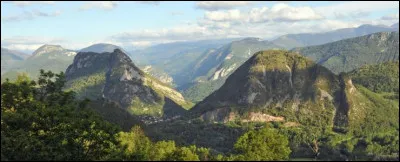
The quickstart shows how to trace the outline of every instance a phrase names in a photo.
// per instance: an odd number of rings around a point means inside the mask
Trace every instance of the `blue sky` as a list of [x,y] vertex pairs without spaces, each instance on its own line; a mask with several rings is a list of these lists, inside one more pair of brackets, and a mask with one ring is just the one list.
[[111,43],[122,46],[128,46],[145,47],[159,43],[233,37],[258,37],[267,39],[286,34],[309,32],[322,32],[349,27],[356,27],[362,24],[376,24],[391,25],[398,22],[399,2],[307,2],[296,1],[242,2],[238,1],[224,2],[189,2],[165,2],[155,1],[119,2],[115,1],[91,2],[58,2],[53,1],[41,2],[7,2],[1,1],[1,41],[2,47],[29,52],[34,50],[44,44],[58,44],[69,49],[80,49],[95,43]]

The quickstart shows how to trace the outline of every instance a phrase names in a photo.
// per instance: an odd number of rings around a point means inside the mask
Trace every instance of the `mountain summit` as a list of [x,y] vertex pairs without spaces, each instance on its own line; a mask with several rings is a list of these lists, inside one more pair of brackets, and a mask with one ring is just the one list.
[[182,95],[178,92],[157,80],[146,74],[132,63],[132,60],[123,52],[119,49],[115,49],[112,53],[108,52],[101,53],[87,52],[82,52],[78,53],[73,62],[66,71],[66,79],[67,77],[66,89],[72,90],[78,93],[78,96],[82,98],[86,97],[93,100],[96,99],[105,99],[117,103],[119,107],[135,115],[151,115],[160,117],[166,115],[176,115],[185,111],[182,107],[186,107],[190,105],[190,103],[186,102]]
[[[239,121],[246,122],[267,122],[272,121],[283,122],[287,125],[311,125],[330,128],[336,131],[358,131],[361,129],[373,129],[371,128],[365,128],[366,125],[378,125],[378,123],[369,123],[365,121],[373,120],[374,116],[368,116],[373,112],[384,109],[389,112],[398,111],[398,107],[388,106],[382,107],[378,104],[386,104],[387,100],[377,101],[369,98],[370,92],[361,86],[354,85],[349,74],[336,75],[324,67],[315,63],[311,60],[298,54],[286,51],[278,50],[259,51],[241,66],[232,74],[228,77],[224,85],[190,110],[192,117],[198,117],[204,121],[221,122]],[[390,114],[393,118],[381,122],[389,127],[397,122],[398,116]]]

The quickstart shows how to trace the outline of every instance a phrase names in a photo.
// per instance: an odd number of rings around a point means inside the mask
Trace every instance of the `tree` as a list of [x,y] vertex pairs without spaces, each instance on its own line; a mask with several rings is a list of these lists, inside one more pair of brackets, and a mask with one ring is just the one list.
[[258,160],[256,161],[263,160],[284,160],[288,159],[291,151],[288,145],[288,139],[284,136],[277,133],[274,129],[267,127],[257,130],[252,130],[246,133],[240,137],[237,141],[234,146],[235,150],[241,155],[236,155],[235,160]]
[[121,132],[117,134],[117,137],[121,144],[122,145],[126,146],[125,152],[125,156],[124,158],[128,160],[149,160],[149,152],[152,144],[149,138],[145,136],[144,132],[143,131],[140,127],[140,126],[135,125],[137,126],[132,127],[130,132]]
[[92,111],[86,108],[85,103],[75,100],[74,93],[60,91],[66,81],[63,73],[53,75],[51,71],[47,72],[41,71],[40,78],[37,85],[35,81],[29,81],[26,76],[22,76],[14,84],[7,81],[1,85],[1,144],[2,159],[13,160],[101,160],[108,159],[117,154],[119,144],[113,135],[119,131],[119,128],[105,121],[99,116]]

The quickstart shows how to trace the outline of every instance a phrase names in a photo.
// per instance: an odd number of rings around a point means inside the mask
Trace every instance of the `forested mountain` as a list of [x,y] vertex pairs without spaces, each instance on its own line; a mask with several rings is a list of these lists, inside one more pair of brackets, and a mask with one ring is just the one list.
[[[399,123],[399,112],[398,101],[393,100],[396,96],[385,97],[376,91],[371,80],[377,81],[376,74],[383,70],[390,70],[389,74],[381,73],[379,77],[386,76],[385,82],[381,82],[392,92],[399,89],[396,81],[391,79],[398,68],[398,63],[387,65],[389,66],[380,65],[360,69],[359,71],[340,75],[336,75],[325,68],[298,54],[276,50],[258,52],[228,77],[224,85],[190,110],[191,114],[189,118],[197,117],[204,121],[227,123],[266,122],[276,122],[283,126],[281,129],[293,127],[302,129],[313,130],[314,140],[322,140],[323,136],[331,134],[330,140],[336,140],[341,137],[344,142],[348,142],[348,137],[356,141],[353,145],[354,149],[349,151],[349,155],[367,158],[366,146],[358,146],[357,143],[364,138],[370,139],[379,134],[379,138],[392,138],[390,133],[398,133]],[[334,158],[340,149],[339,143],[323,147],[331,147],[335,153],[329,158]],[[394,148],[383,143],[370,143],[367,147],[387,147]],[[375,152],[376,155],[389,155],[395,152],[388,150],[379,153]],[[298,151],[303,150],[302,145],[291,148]],[[399,143],[397,138],[392,144]],[[352,82],[354,76],[355,83]]]
[[92,100],[103,99],[117,103],[118,106],[134,115],[148,115],[160,117],[179,115],[185,111],[182,107],[187,108],[191,106],[191,103],[186,101],[181,94],[173,89],[154,78],[146,74],[133,64],[132,60],[124,53],[120,49],[116,49],[111,53],[107,52],[103,53],[85,52],[78,53],[73,62],[66,70],[66,75],[67,81],[65,89],[77,92],[78,99],[86,97]]
[[130,52],[130,56],[135,63],[136,64],[143,69],[149,66],[154,70],[149,73],[153,76],[162,76],[165,78],[171,77],[173,80],[173,85],[179,88],[181,86],[191,82],[188,72],[193,69],[192,65],[196,62],[198,58],[206,54],[205,51],[212,49],[219,48],[224,45],[231,42],[237,39],[219,39],[215,40],[205,40],[197,41],[181,42],[165,43],[156,45],[140,50]]
[[8,71],[10,69],[16,64],[19,62],[20,62],[27,58],[29,55],[16,51],[11,50],[2,47],[1,50],[1,75]]
[[324,44],[349,38],[362,36],[378,32],[383,32],[398,31],[398,25],[394,24],[390,27],[381,25],[370,25],[366,24],[360,26],[356,28],[349,28],[339,29],[332,31],[321,33],[312,33],[292,34],[284,35],[272,41],[275,44],[286,48],[287,49],[291,49],[295,47],[303,47],[308,46],[319,45]]
[[7,72],[2,75],[2,82],[5,78],[9,78],[11,80],[15,80],[19,73],[26,73],[30,78],[34,79],[38,78],[40,69],[49,70],[56,72],[64,72],[68,65],[72,63],[73,60],[76,53],[75,51],[62,48],[60,45],[43,45],[33,52],[33,54],[24,60],[19,62],[15,63],[13,67]]
[[280,49],[282,48],[272,43],[267,41],[263,41],[258,38],[247,38],[242,40],[234,41],[217,49],[211,49],[205,52],[205,54],[198,58],[196,62],[194,62],[190,65],[191,69],[183,74],[189,76],[190,80],[193,80],[192,84],[184,85],[178,89],[184,90],[183,95],[191,100],[196,102],[200,101],[211,93],[219,88],[225,81],[228,76],[232,73],[249,58],[256,52],[261,50],[272,49]]
[[334,42],[316,46],[312,46],[300,48],[296,48],[292,50],[312,59],[319,64],[325,66],[333,72],[337,74],[341,72],[348,72],[364,65],[374,64],[383,62],[394,61],[399,61],[399,31],[395,32],[381,32],[359,37],[346,39]]

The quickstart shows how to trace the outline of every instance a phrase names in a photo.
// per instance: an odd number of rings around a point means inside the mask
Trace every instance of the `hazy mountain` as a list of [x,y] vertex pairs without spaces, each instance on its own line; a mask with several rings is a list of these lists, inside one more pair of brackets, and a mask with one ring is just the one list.
[[40,69],[49,70],[56,73],[61,72],[65,72],[65,70],[72,62],[76,53],[75,51],[71,50],[65,49],[58,45],[43,45],[33,52],[33,54],[23,61],[17,63],[7,72],[2,75],[2,82],[5,78],[9,78],[10,80],[14,80],[19,73],[27,73],[32,79],[36,79],[38,77]]
[[72,90],[77,92],[79,98],[86,97],[93,100],[102,99],[116,103],[121,108],[129,112],[134,115],[148,115],[160,117],[166,117],[180,114],[186,111],[182,107],[187,108],[191,106],[191,102],[186,102],[182,95],[178,92],[154,78],[146,74],[133,64],[132,60],[124,53],[120,49],[116,49],[111,53],[105,53],[83,52],[78,53],[73,62],[66,71],[67,82],[66,85],[66,90]]
[[373,64],[390,61],[394,61],[399,60],[399,32],[381,32],[359,37],[346,39],[322,45],[305,47],[303,48],[296,48],[292,50],[310,58],[315,61],[319,64],[325,66],[333,72],[337,74],[341,72],[348,72],[364,65]]
[[204,51],[214,48],[218,48],[238,38],[233,39],[227,39],[207,40],[195,41],[181,42],[165,43],[156,45],[140,50],[132,51],[130,55],[132,59],[138,66],[143,68],[150,65],[154,69],[159,69],[153,72],[160,72],[152,74],[153,76],[164,75],[166,74],[173,78],[173,84],[179,87],[182,85],[190,82],[190,77],[189,79],[185,72],[192,70],[191,64],[196,61],[200,56],[205,54]]
[[246,38],[238,41],[234,41],[221,47],[217,49],[211,49],[207,51],[200,57],[195,60],[197,61],[190,64],[191,70],[182,74],[189,76],[189,80],[193,80],[193,83],[185,86],[180,87],[180,89],[184,90],[184,96],[193,101],[200,101],[222,85],[227,77],[232,73],[242,64],[256,52],[263,50],[270,49],[277,49],[282,48],[268,41],[264,41],[258,38]]
[[399,27],[399,23],[396,23],[390,26],[393,28],[396,28],[398,31]]
[[5,73],[6,72],[16,64],[19,62],[20,62],[27,58],[30,55],[25,54],[21,52],[16,51],[7,49],[2,47],[1,50],[1,75]]
[[291,49],[295,47],[303,47],[308,46],[319,45],[336,41],[349,38],[361,36],[378,32],[391,31],[395,31],[398,29],[392,27],[380,25],[362,25],[356,28],[348,28],[340,29],[328,32],[320,33],[310,33],[294,34],[290,34],[284,35],[272,41],[274,44],[282,46],[287,49]]
[[82,49],[78,52],[93,52],[98,53],[109,52],[113,52],[115,49],[119,49],[125,52],[126,53],[121,47],[111,44],[104,43],[100,43],[98,44],[94,44],[88,47]]
[[[359,84],[353,84],[352,79],[352,74],[345,74],[338,76],[307,58],[298,54],[285,51],[275,50],[263,51],[257,53],[236,70],[233,74],[229,76],[224,85],[190,110],[192,117],[198,117],[203,120],[214,122],[227,122],[232,121],[251,122],[268,122],[272,121],[279,122],[285,125],[292,126],[298,125],[323,127],[338,132],[347,133],[345,132],[387,131],[383,129],[394,129],[398,128],[399,113],[398,106],[394,100],[386,99]],[[399,85],[394,85],[397,89]]]

